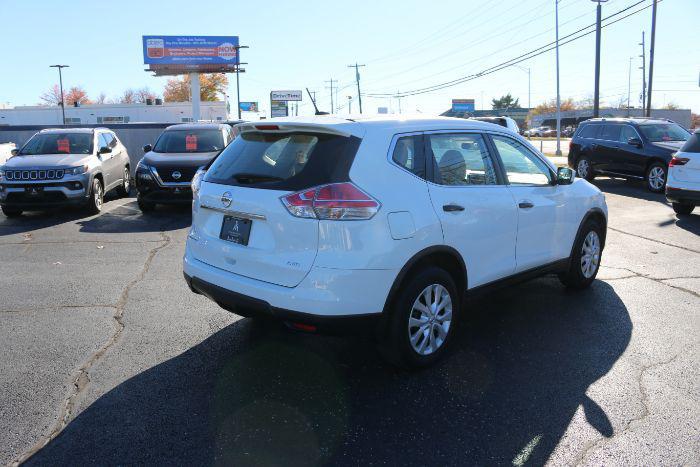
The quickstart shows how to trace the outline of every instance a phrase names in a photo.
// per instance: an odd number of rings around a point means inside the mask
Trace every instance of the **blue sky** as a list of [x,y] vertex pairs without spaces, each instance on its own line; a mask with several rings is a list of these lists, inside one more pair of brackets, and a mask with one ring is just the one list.
[[[0,0],[2,63],[0,70],[0,103],[29,106],[39,102],[39,95],[57,82],[57,72],[47,66],[58,62],[71,65],[64,73],[64,86],[82,85],[92,98],[103,92],[115,98],[126,88],[148,87],[160,93],[166,80],[143,72],[141,35],[238,35],[242,44],[251,46],[241,54],[247,70],[241,77],[241,100],[258,101],[266,110],[271,89],[315,89],[321,109],[330,109],[330,95],[323,80],[339,80],[341,101],[346,104],[348,95],[355,95],[354,71],[346,66],[356,61],[368,65],[360,70],[363,92],[385,93],[421,88],[483,70],[554,40],[554,0],[510,0],[368,1],[364,0],[229,2],[158,1]],[[700,0],[665,0],[659,3],[654,81],[654,107],[671,101],[700,114],[699,59],[697,48],[700,41]],[[638,105],[641,86],[641,31],[645,30],[650,38],[652,8],[603,29],[601,96],[603,103],[616,104],[627,96],[629,58],[633,56],[631,104]],[[510,92],[527,106],[528,84],[526,71],[511,67],[491,75],[436,92],[400,99],[403,112],[439,113],[449,108],[451,98],[475,98],[479,109],[493,98]],[[595,35],[591,35],[560,48],[562,98],[584,99],[593,95]],[[533,105],[555,96],[555,55],[551,51],[519,65],[531,68]],[[595,21],[595,4],[589,0],[560,0],[560,37]],[[396,99],[362,98],[365,113],[376,113],[378,106],[399,107]],[[604,17],[639,0],[610,0],[603,6]],[[306,95],[299,113],[309,113],[313,110]],[[231,78],[230,95],[235,97],[235,80]]]

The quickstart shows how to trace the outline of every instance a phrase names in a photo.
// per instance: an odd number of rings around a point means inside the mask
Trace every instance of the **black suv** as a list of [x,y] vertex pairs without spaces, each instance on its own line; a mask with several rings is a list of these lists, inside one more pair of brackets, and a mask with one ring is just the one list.
[[615,118],[594,118],[581,123],[571,141],[568,157],[569,166],[575,169],[578,176],[590,181],[597,175],[602,175],[645,180],[647,188],[653,192],[664,192],[668,167],[672,156],[690,136],[687,131],[672,121],[661,119]]
[[194,124],[180,124],[167,127],[159,137],[154,146],[148,145],[143,147],[145,154],[137,166],[136,175],[137,200],[139,208],[144,212],[152,211],[159,204],[192,203],[191,180],[200,167],[208,165],[233,138],[232,128],[226,124],[212,124],[196,123]]

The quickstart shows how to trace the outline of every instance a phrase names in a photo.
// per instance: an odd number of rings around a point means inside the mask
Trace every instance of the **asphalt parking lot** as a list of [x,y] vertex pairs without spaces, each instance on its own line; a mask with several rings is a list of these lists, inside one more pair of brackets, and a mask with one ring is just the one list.
[[603,179],[595,182],[607,195],[611,221],[601,271],[590,291],[568,293],[554,277],[535,280],[471,302],[450,355],[434,368],[411,374],[383,364],[369,341],[302,335],[274,327],[256,326],[189,292],[182,277],[181,258],[190,217],[188,209],[164,209],[143,217],[132,198],[107,200],[102,215],[88,218],[78,210],[30,214],[18,219],[0,218],[0,421],[0,464],[26,461],[28,465],[133,464],[333,464],[456,465],[475,464],[698,465],[700,461],[700,212],[679,221],[662,196],[648,194],[640,183]]

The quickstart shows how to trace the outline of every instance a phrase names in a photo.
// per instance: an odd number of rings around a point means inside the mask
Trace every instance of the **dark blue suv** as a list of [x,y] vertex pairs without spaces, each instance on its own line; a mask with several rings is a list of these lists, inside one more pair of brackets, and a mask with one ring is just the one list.
[[576,171],[578,176],[591,181],[597,175],[645,180],[647,188],[653,192],[664,192],[669,162],[672,156],[690,136],[689,132],[670,120],[629,118],[596,118],[582,122],[571,140],[568,158],[568,165]]

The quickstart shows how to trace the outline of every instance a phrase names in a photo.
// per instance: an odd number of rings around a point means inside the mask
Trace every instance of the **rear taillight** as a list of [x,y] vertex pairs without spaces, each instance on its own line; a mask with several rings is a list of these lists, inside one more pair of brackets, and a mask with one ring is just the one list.
[[326,220],[363,220],[372,218],[380,208],[380,203],[350,182],[344,182],[325,185],[301,191],[282,197],[281,201],[292,215],[296,217]]
[[685,164],[689,161],[689,158],[678,157],[674,156],[671,160],[669,164],[669,167],[686,165]]

